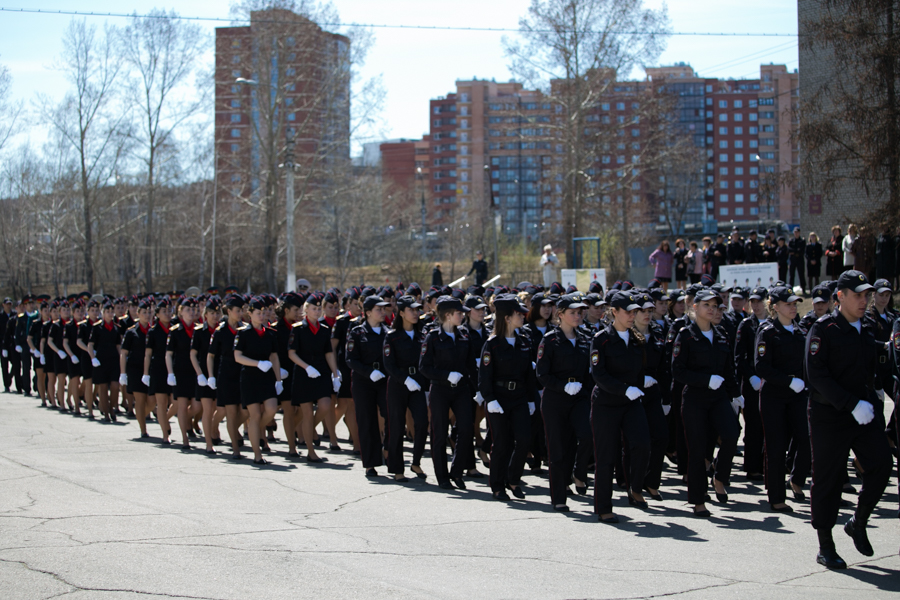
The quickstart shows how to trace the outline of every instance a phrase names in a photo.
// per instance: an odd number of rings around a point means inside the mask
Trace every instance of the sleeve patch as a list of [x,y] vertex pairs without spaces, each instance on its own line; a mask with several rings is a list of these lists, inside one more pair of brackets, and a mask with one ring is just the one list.
[[537,358],[540,359],[543,357],[544,351],[544,346],[543,341],[539,346],[537,353]]
[[764,342],[760,342],[757,347],[757,353],[760,358],[764,357],[766,352],[766,343]]
[[676,333],[674,330],[674,326],[668,333],[667,338],[667,343],[671,343],[675,339]]
[[673,356],[677,358],[680,354],[681,348],[681,342],[676,341],[673,348]]
[[900,351],[900,333],[896,334],[895,333],[893,340],[894,346],[896,350]]
[[349,339],[347,343],[347,351],[348,353],[353,352],[355,345],[355,343],[353,339]]
[[427,344],[424,342],[423,341],[421,348],[421,352],[420,356],[424,356],[427,350]]
[[819,337],[813,336],[810,341],[809,351],[811,355],[816,355],[820,348],[821,339]]
[[391,353],[391,348],[390,344],[385,344],[384,349],[384,355],[385,357],[389,357]]
[[595,366],[599,363],[599,351],[594,350],[591,354],[591,363],[594,367]]
[[741,331],[739,328],[736,333],[735,343],[738,344],[740,343],[741,339]]
[[491,356],[490,352],[484,352],[483,356],[482,357],[482,365],[487,366],[491,365]]

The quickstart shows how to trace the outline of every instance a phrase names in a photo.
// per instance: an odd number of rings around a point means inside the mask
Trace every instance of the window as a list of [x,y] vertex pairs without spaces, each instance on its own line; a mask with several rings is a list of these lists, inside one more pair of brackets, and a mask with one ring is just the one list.
[[468,93],[464,93],[460,94],[460,102],[469,102],[469,97]]
[[292,98],[286,98],[285,101],[285,105],[288,106],[292,106],[294,102],[294,99]]
[[751,207],[750,210],[750,215],[758,215],[759,210],[758,207]]
[[467,129],[468,127],[468,120],[466,119],[462,119],[460,122],[460,128],[463,129]]
[[242,73],[240,69],[236,70],[233,70],[232,73],[232,77],[233,77],[237,78],[242,76]]
[[242,120],[240,114],[231,114],[230,117],[230,121],[233,123],[238,123]]
[[764,172],[767,173],[774,173],[775,171],[775,166],[769,165],[771,166],[764,166]]
[[230,133],[231,137],[233,138],[237,138],[241,137],[241,134],[239,129],[232,129]]
[[232,101],[231,99],[231,107],[234,108],[239,108],[241,105],[241,101],[237,99],[233,99]]
[[743,167],[736,167],[734,170],[734,174],[737,175],[743,175],[744,170]]
[[719,144],[719,148],[726,149],[728,148],[728,141],[726,140],[720,140]]
[[726,203],[729,201],[729,195],[726,193],[724,193],[719,195],[719,202]]
[[623,124],[625,123],[625,117],[623,116],[617,116],[617,122]]
[[735,154],[734,157],[735,162],[742,162],[744,158],[744,155],[742,154]]
[[618,156],[617,157],[617,164],[624,164],[625,162],[625,156],[621,155],[620,155]]
[[749,145],[750,148],[757,148],[759,144],[758,141],[759,140],[750,140]]
[[728,175],[728,167],[720,167],[719,170],[719,175],[723,175],[724,176]]
[[707,93],[711,93],[713,90],[713,86],[711,85],[706,85],[706,91]]
[[772,98],[760,98],[758,102],[760,106],[773,106],[774,104],[774,97],[770,97]]
[[713,126],[711,123],[707,123],[706,126],[706,130],[709,131],[713,131]]
[[[758,133],[758,128],[756,127],[749,127],[748,132],[751,135],[757,135]],[[755,115],[751,114],[751,117]],[[752,117],[751,120],[753,120]]]
[[239,145],[237,144],[231,144],[230,147],[231,152],[238,152],[239,150]]
[[766,138],[761,140],[762,145],[767,146],[774,146],[775,142],[774,138]]
[[750,194],[749,199],[750,202],[752,203],[756,203],[758,198],[757,194]]
[[618,102],[616,105],[616,109],[621,111],[624,110],[625,110],[625,103],[623,102]]
[[735,113],[734,116],[734,121],[738,122],[742,121],[743,117],[743,114],[739,113]]
[[295,113],[292,112],[287,114],[287,120],[292,122],[296,120],[296,113]]
[[706,105],[711,107],[713,102],[711,97],[707,97],[705,101]]
[[723,126],[724,127],[719,127],[718,131],[719,135],[727,135],[728,131],[728,128]]
[[639,108],[639,104],[637,103],[633,103],[632,102],[631,107],[634,110],[638,110]]
[[727,162],[728,160],[728,154],[719,154],[719,162]]
[[734,130],[734,134],[737,135],[742,135],[743,133],[743,128],[741,127],[735,127]]
[[757,100],[755,99],[750,99],[748,102],[748,106],[752,108],[757,107]]
[[724,181],[720,181],[719,184],[720,189],[728,189],[729,185],[729,182],[726,180],[722,180]]
[[601,110],[605,111],[609,111],[610,109],[610,104],[608,103],[602,103],[601,106]]
[[295,61],[296,59],[296,53],[292,52],[288,54],[287,59],[289,61]]
[[735,184],[735,188],[736,188],[740,189],[744,187],[744,181],[740,180],[738,180],[734,182]]
[[719,100],[718,105],[719,108],[726,108],[728,107],[728,103],[727,100]]
[[774,152],[763,152],[760,154],[760,158],[768,160],[774,160],[775,156]]
[[711,111],[706,111],[706,118],[712,118],[713,116],[713,112]]
[[602,163],[604,164],[608,164],[612,161],[611,160],[609,155],[606,155],[602,156]]
[[728,213],[728,208],[726,207],[720,207],[719,212],[720,216],[726,216],[730,213]]
[[638,181],[632,183],[632,189],[635,190],[640,190],[641,188],[641,183]]
[[749,174],[752,175],[758,175],[758,167],[750,167],[749,170]]
[[241,175],[239,174],[233,174],[230,179],[232,183],[240,182],[241,180]]
[[235,39],[233,41],[232,39],[231,46],[233,48],[239,48],[241,44],[240,41],[241,40]]
[[736,140],[734,143],[734,147],[737,148],[743,148],[743,141],[741,140]]
[[640,134],[640,130],[638,129],[632,129],[631,132],[632,137],[638,137]]
[[231,93],[236,94],[238,93],[239,89],[237,85],[232,85],[230,89],[231,91]]
[[296,76],[296,69],[292,67],[286,69],[285,74],[288,77],[292,77]]
[[727,122],[728,118],[728,117],[727,113],[720,113],[719,116],[718,120],[722,122]]
[[742,207],[736,207],[735,210],[735,214],[736,216],[740,216],[743,215],[743,211],[744,212]]
[[762,127],[762,131],[765,132],[774,132],[774,125],[765,125]]
[[713,143],[713,139],[711,136],[707,136],[706,138],[706,142],[707,144],[711,144]]

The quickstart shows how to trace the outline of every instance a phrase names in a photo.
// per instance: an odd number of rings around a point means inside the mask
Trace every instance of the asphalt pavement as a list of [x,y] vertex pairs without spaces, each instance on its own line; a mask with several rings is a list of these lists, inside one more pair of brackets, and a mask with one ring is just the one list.
[[[569,498],[570,514],[550,511],[546,474],[525,474],[526,501],[493,502],[486,479],[468,479],[466,491],[439,490],[427,452],[423,465],[430,478],[397,485],[380,468],[380,477],[369,480],[353,455],[320,452],[328,461],[318,466],[286,458],[287,444],[273,443],[272,464],[264,467],[227,461],[227,451],[214,457],[160,444],[158,424],[149,425],[151,440],[140,440],[137,424],[121,417],[118,424],[104,424],[39,407],[39,400],[0,392],[0,598],[13,600],[164,598],[218,599],[345,598],[681,598],[689,600],[732,598],[826,599],[895,598],[900,589],[900,528],[896,471],[868,531],[876,554],[870,559],[859,554],[839,527],[834,530],[838,549],[851,568],[831,573],[815,563],[817,539],[809,523],[809,504],[794,501],[795,514],[770,513],[762,485],[743,478],[738,457],[727,504],[709,503],[712,519],[696,519],[687,504],[686,489],[671,466],[664,472],[663,499],[644,510],[628,507],[624,492],[616,489],[614,505],[623,522],[615,527],[595,522],[591,496]],[[842,509],[839,525],[848,519],[853,507]]]

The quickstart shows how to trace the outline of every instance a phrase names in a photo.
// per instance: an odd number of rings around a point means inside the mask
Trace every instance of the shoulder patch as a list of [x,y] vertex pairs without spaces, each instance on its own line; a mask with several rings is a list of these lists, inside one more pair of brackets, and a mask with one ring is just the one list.
[[347,352],[351,352],[354,350],[355,346],[355,341],[351,338],[349,338],[347,344]]
[[757,353],[759,357],[764,357],[766,353],[766,343],[764,342],[760,342],[757,346]]
[[673,342],[676,336],[676,332],[673,326],[669,331],[667,337],[666,342],[669,343]]
[[386,344],[385,343],[383,352],[385,357],[389,357],[391,353],[391,348],[390,344]]
[[821,339],[817,336],[813,336],[810,341],[809,351],[811,355],[816,355],[820,348]]
[[543,357],[544,351],[544,342],[542,341],[539,346],[538,349],[537,354],[537,358],[540,359]]
[[680,355],[681,346],[681,342],[680,341],[676,341],[673,348],[673,356],[676,357]]
[[894,333],[893,340],[894,346],[896,350],[900,351],[900,333],[896,333],[895,335]]
[[595,350],[591,352],[591,362],[592,366],[596,366],[599,362],[599,351]]
[[420,356],[424,356],[427,350],[427,344],[424,342],[423,342],[421,347]]
[[488,350],[483,353],[482,360],[482,365],[487,366],[489,366],[491,362],[491,354]]

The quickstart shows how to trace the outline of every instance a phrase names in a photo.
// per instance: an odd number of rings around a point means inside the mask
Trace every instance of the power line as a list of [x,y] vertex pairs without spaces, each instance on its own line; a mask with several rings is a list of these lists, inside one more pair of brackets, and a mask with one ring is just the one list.
[[[108,12],[94,12],[71,10],[55,10],[0,7],[0,12],[94,17],[172,19],[177,20],[205,22],[250,23],[250,19],[235,19],[216,17],[157,15],[142,15]],[[505,28],[419,25],[327,22],[320,22],[319,26],[329,28],[358,28],[442,31],[491,32],[510,33],[524,33],[521,28]],[[795,38],[800,37],[795,33],[776,33],[754,32],[749,33],[727,32],[669,32],[667,35],[689,37],[786,37]],[[609,34],[643,36],[648,34],[644,31],[630,31],[625,30],[605,32]],[[277,20],[253,19],[259,23],[283,23]],[[554,33],[558,31],[542,30],[529,30],[536,33]]]

